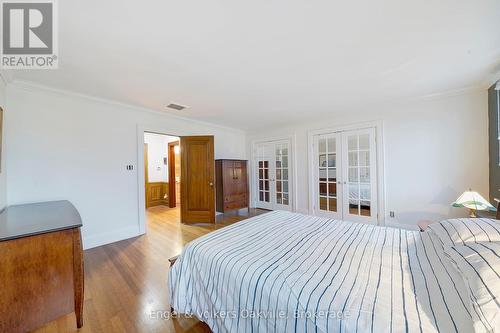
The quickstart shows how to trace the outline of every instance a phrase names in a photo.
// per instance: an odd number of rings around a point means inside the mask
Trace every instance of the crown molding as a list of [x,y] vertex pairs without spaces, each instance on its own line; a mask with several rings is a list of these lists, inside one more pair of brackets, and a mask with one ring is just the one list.
[[483,91],[487,91],[488,87],[483,84],[476,85],[465,87],[457,89],[448,90],[440,92],[427,94],[413,97],[414,98],[410,97],[406,99],[401,99],[404,100],[415,101],[422,100],[422,101],[439,99],[456,96],[465,95],[470,93]]
[[9,83],[11,87],[34,92],[41,91],[64,96],[89,100],[91,101],[120,107],[135,111],[145,112],[181,120],[190,122],[202,125],[214,127],[228,131],[230,131],[241,134],[247,134],[243,129],[230,127],[218,124],[181,116],[166,112],[147,108],[114,100],[81,93],[73,91],[48,86],[30,81],[20,80],[15,79]]

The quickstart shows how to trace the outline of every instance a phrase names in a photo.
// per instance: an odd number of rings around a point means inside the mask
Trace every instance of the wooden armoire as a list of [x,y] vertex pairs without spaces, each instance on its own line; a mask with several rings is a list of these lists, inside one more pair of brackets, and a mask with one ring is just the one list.
[[249,207],[249,190],[248,179],[247,160],[220,159],[215,161],[216,185],[216,210],[223,213],[229,211]]

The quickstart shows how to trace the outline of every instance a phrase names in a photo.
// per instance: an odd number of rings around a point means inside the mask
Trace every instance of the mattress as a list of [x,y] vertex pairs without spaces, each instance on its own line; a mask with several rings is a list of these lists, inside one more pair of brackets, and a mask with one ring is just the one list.
[[281,211],[273,211],[226,227],[197,239],[187,245],[169,273],[170,303],[179,314],[193,315],[207,323],[214,332],[473,332],[469,300],[463,280],[444,253],[441,245],[431,234],[366,224],[360,224]]

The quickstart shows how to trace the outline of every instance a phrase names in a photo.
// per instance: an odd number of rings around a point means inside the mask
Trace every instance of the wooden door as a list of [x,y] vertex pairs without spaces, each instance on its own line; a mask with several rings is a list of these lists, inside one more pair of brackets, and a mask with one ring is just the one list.
[[169,188],[168,192],[169,194],[169,198],[168,202],[170,208],[176,207],[177,200],[176,195],[176,164],[175,147],[180,142],[176,141],[168,144],[168,160],[169,178],[168,176]]
[[145,199],[146,197],[145,207],[146,209],[149,208],[148,204],[149,192],[148,185],[149,181],[148,170],[149,165],[148,162],[148,144],[146,143],[144,143],[144,161],[145,181]]
[[190,136],[181,138],[181,222],[186,224],[199,223],[215,223],[215,204],[214,175],[214,140],[213,136]]

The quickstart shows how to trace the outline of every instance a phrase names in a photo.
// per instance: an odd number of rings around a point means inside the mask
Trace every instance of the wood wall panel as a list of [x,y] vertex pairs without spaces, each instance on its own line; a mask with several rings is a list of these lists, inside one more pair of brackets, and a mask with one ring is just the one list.
[[168,182],[151,182],[146,184],[146,208],[161,205],[168,205]]

